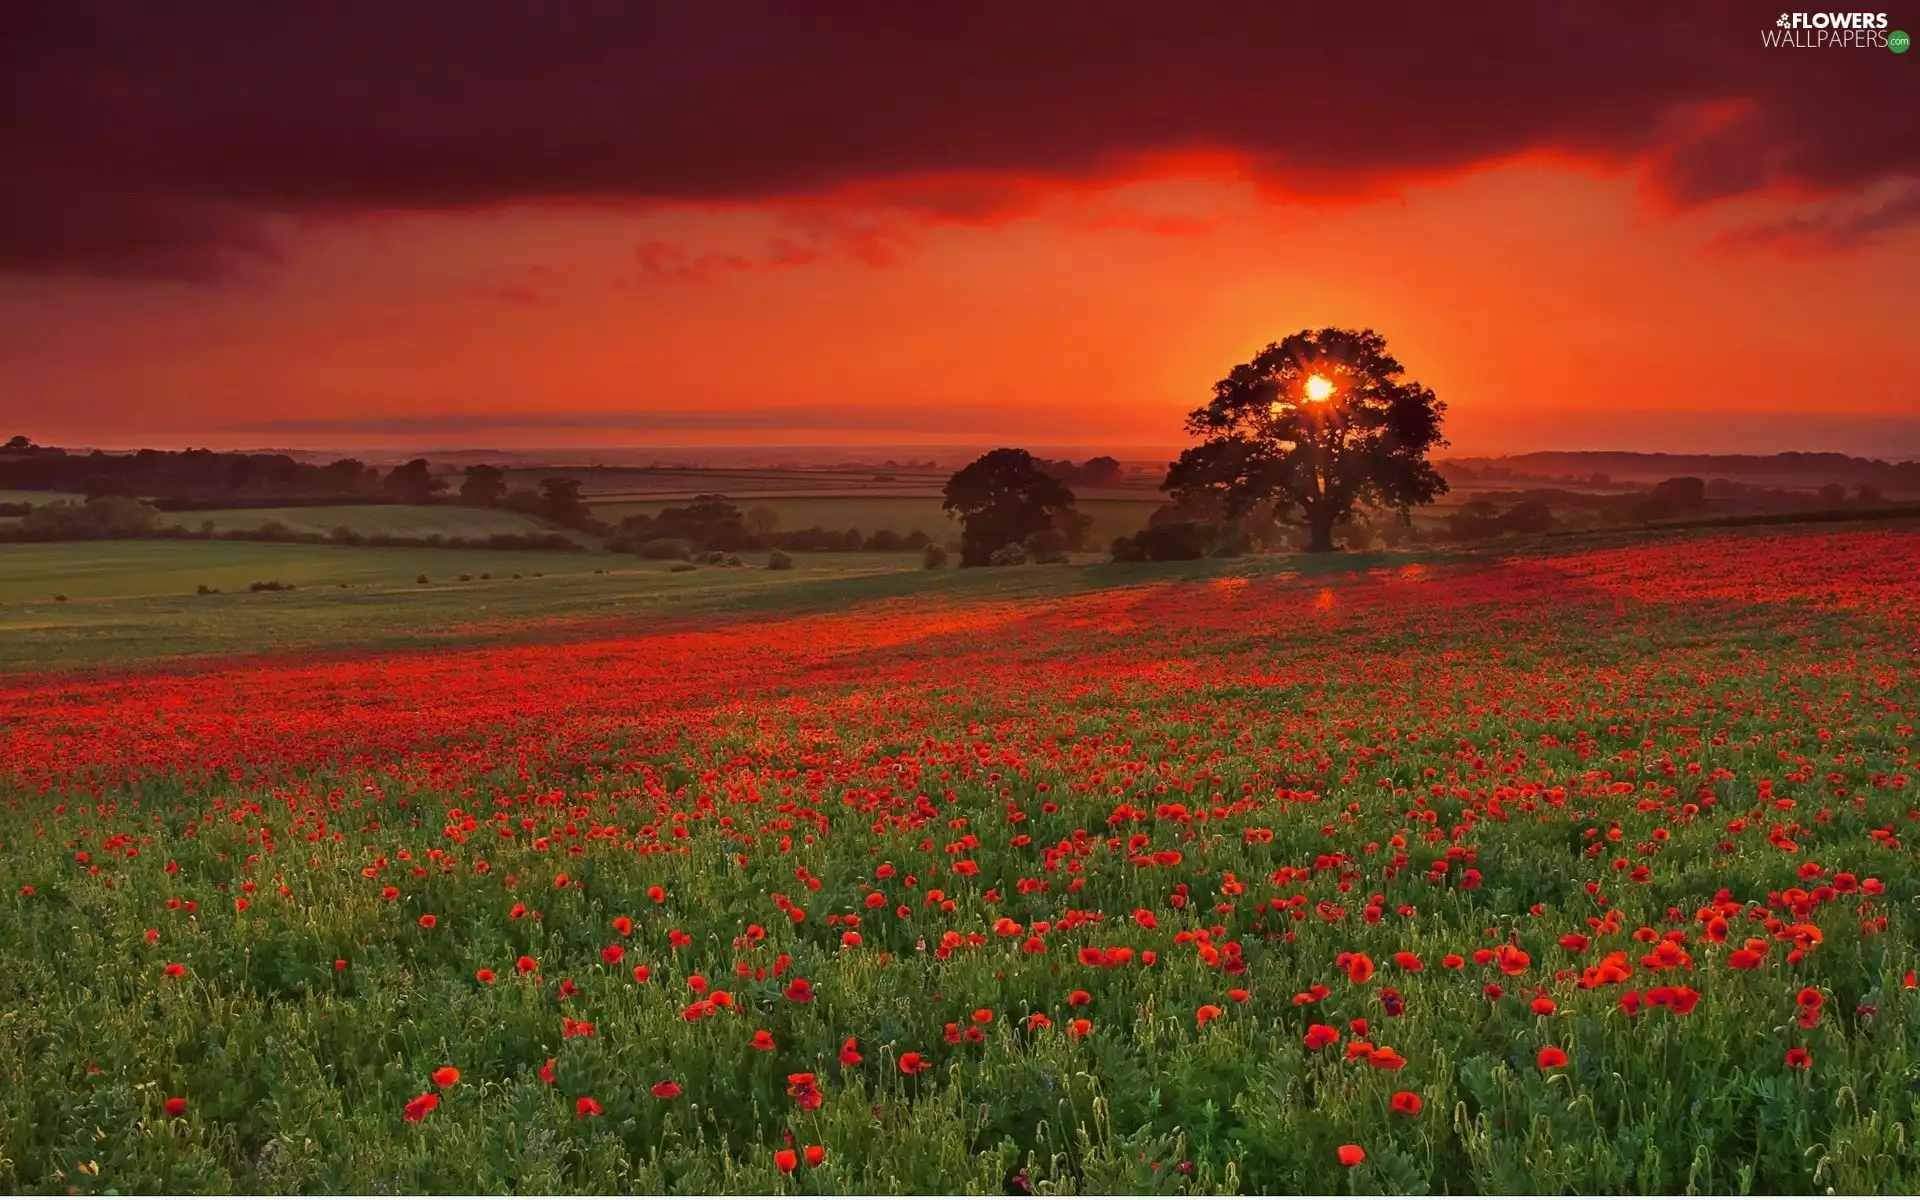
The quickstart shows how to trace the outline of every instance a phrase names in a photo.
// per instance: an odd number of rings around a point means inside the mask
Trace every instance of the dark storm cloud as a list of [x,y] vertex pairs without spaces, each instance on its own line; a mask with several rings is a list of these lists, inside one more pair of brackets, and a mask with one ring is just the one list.
[[1649,163],[1655,189],[1682,205],[1776,187],[1829,196],[1920,173],[1920,123],[1911,120],[1915,63],[1882,51],[1764,50],[1759,34],[1778,14],[1753,3],[1285,4],[1054,0],[794,4],[783,0],[462,0],[198,0],[16,0],[0,7],[0,269],[205,279],[274,253],[265,218],[391,210],[458,210],[531,199],[740,202],[862,188],[866,196],[953,220],[990,220],[1036,183],[1109,178],[1143,156],[1205,151],[1242,155],[1266,182],[1294,191],[1358,195],[1405,178],[1535,151]]

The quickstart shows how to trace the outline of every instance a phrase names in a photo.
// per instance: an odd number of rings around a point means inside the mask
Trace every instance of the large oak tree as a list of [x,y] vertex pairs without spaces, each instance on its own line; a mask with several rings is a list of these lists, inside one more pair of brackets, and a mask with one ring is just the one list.
[[1268,347],[1215,385],[1213,401],[1189,414],[1186,431],[1206,441],[1181,453],[1161,487],[1183,503],[1219,499],[1230,516],[1242,516],[1263,500],[1271,500],[1280,519],[1297,520],[1310,530],[1309,550],[1332,551],[1334,527],[1361,505],[1408,514],[1412,506],[1430,502],[1448,488],[1427,457],[1431,449],[1446,444],[1440,428],[1446,407],[1429,388],[1404,378],[1404,367],[1388,353],[1385,340],[1372,330],[1306,329]]

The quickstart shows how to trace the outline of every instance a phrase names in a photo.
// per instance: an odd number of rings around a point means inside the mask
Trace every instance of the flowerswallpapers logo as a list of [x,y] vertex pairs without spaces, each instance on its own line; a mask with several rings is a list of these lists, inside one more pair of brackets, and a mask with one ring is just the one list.
[[1903,31],[1890,31],[1887,13],[1849,12],[1816,12],[1812,13],[1781,13],[1773,28],[1762,30],[1763,45],[1769,47],[1811,49],[1847,49],[1890,48],[1896,53],[1904,53],[1911,41]]

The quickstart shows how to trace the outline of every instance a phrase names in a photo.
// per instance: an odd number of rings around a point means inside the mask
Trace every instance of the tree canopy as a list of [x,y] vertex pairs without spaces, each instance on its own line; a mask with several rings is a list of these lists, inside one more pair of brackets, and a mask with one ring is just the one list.
[[1003,447],[987,453],[951,476],[944,490],[943,508],[962,521],[961,560],[963,566],[989,565],[995,552],[1050,530],[1079,529],[1073,490],[1047,471],[1028,451]]
[[1223,501],[1230,517],[1243,516],[1260,501],[1271,501],[1278,519],[1298,519],[1310,529],[1309,550],[1333,550],[1332,529],[1359,505],[1396,511],[1405,519],[1413,505],[1429,503],[1448,488],[1427,457],[1432,449],[1446,444],[1440,430],[1445,407],[1429,388],[1404,378],[1404,367],[1388,353],[1385,339],[1371,330],[1323,329],[1302,331],[1269,346],[1215,385],[1213,400],[1189,414],[1185,429],[1206,441],[1181,453],[1161,487],[1185,505],[1210,497]]

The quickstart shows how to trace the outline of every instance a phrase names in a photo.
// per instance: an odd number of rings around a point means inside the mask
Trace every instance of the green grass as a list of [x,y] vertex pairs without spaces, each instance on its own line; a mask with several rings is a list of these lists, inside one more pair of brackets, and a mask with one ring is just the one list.
[[[631,630],[636,622],[737,613],[828,611],[863,602],[936,593],[958,599],[1016,599],[1175,579],[1238,575],[1346,573],[1404,559],[1362,554],[1319,559],[1282,557],[1167,564],[1111,564],[1087,554],[1074,564],[1001,570],[922,570],[914,554],[797,554],[793,571],[766,571],[764,555],[745,555],[746,568],[701,567],[688,572],[623,556],[208,542],[147,541],[0,545],[0,672],[129,666],[181,658],[353,648],[366,649],[544,639],[612,629]],[[297,586],[290,592],[250,593],[248,583],[274,579]],[[219,595],[195,595],[199,583],[220,589]]]
[[537,534],[551,531],[548,525],[522,514],[503,510],[449,505],[345,505],[312,507],[253,508],[167,513],[161,523],[196,530],[210,520],[216,531],[251,530],[269,523],[279,523],[294,531],[328,534],[341,525],[362,536],[447,537],[482,538],[496,534]]
[[[684,572],[622,556],[501,551],[284,545],[271,543],[126,541],[0,545],[0,670],[117,666],[184,656],[239,654],[324,647],[406,646],[552,633],[551,621],[622,620],[659,608],[695,611],[752,601],[753,592],[799,593],[887,574],[917,578],[918,556],[863,553],[796,555],[796,570],[764,570],[765,556],[751,556],[747,568],[702,567]],[[248,584],[269,579],[294,584],[291,592],[251,593]],[[221,594],[196,595],[203,582]]]
[[81,494],[55,491],[21,490],[0,489],[0,503],[12,503],[47,504],[65,500],[76,500],[85,499]]
[[[794,530],[816,525],[837,531],[855,527],[868,534],[887,528],[903,535],[917,529],[941,541],[958,535],[958,524],[947,517],[937,497],[896,497],[823,496],[734,501],[743,512],[763,506],[779,514],[781,530]],[[1078,508],[1095,520],[1087,544],[1102,549],[1115,537],[1138,532],[1162,500],[1145,498],[1136,500],[1097,499],[1082,501]],[[685,501],[618,501],[593,504],[594,516],[613,523],[633,513],[656,513],[665,508],[685,505]]]

